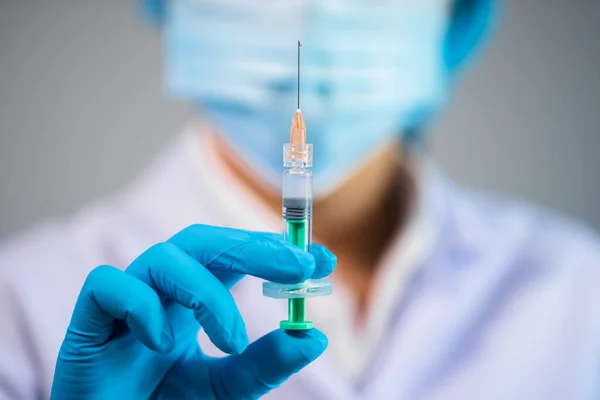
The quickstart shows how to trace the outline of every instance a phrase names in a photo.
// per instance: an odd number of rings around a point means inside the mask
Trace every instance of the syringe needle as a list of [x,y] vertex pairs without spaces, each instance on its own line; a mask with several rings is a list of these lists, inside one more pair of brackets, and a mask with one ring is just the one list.
[[298,53],[297,60],[298,64],[297,71],[297,109],[300,110],[300,48],[302,44],[298,39],[298,50],[297,48]]
[[293,159],[299,159],[303,157],[306,145],[306,128],[303,116],[300,107],[300,49],[302,44],[298,39],[298,62],[297,77],[298,81],[297,96],[297,110],[293,117],[290,133],[290,143],[292,144],[290,156]]

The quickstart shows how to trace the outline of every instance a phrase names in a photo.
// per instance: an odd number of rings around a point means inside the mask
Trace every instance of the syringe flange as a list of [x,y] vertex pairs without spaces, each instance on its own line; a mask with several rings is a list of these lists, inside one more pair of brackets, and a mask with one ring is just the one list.
[[283,284],[272,282],[263,282],[262,287],[264,296],[277,299],[303,298],[324,296],[332,294],[332,283],[330,280],[322,279],[309,280],[303,282],[294,284]]
[[279,299],[288,299],[288,319],[280,322],[280,328],[286,330],[308,330],[314,327],[313,322],[304,319],[304,299],[310,297],[324,296],[332,294],[332,285],[331,281],[324,279],[314,279],[295,284],[282,284],[271,282],[263,282],[263,296]]

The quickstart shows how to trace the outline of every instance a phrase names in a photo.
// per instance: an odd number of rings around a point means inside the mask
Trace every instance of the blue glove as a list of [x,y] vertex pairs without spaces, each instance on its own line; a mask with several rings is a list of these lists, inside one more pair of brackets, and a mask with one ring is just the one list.
[[[336,257],[322,246],[312,245],[310,254],[282,241],[279,235],[199,225],[194,225],[180,232],[166,242],[155,245],[138,257],[124,272],[109,266],[96,267],[88,276],[77,301],[70,324],[58,356],[51,395],[52,399],[255,399],[268,392],[318,357],[327,347],[327,337],[317,330],[301,332],[274,331],[249,345],[244,322],[228,289],[246,274],[281,283],[296,283],[311,277],[318,278],[328,275],[335,268]],[[208,357],[202,353],[196,338],[200,325],[216,346],[230,355],[223,358]]]

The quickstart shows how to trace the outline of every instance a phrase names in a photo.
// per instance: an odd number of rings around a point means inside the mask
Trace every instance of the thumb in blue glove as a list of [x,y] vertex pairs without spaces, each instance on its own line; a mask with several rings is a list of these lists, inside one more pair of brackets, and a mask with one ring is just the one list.
[[[308,331],[289,331],[277,330],[270,333],[253,343],[241,354],[237,354],[222,358],[207,357],[197,348],[184,355],[164,379],[154,399],[172,398],[231,399],[256,399],[277,387],[289,377],[316,359],[327,348],[327,336],[315,329]],[[161,393],[169,393],[165,398]]]

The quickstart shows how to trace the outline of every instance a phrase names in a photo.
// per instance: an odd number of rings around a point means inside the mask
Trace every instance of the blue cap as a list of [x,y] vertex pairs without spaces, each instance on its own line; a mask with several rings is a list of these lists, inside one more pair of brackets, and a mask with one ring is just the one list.
[[495,0],[456,0],[452,10],[452,16],[450,26],[445,40],[444,57],[446,67],[450,73],[453,73],[466,64],[474,54],[484,40],[489,35],[494,21],[496,2]]

